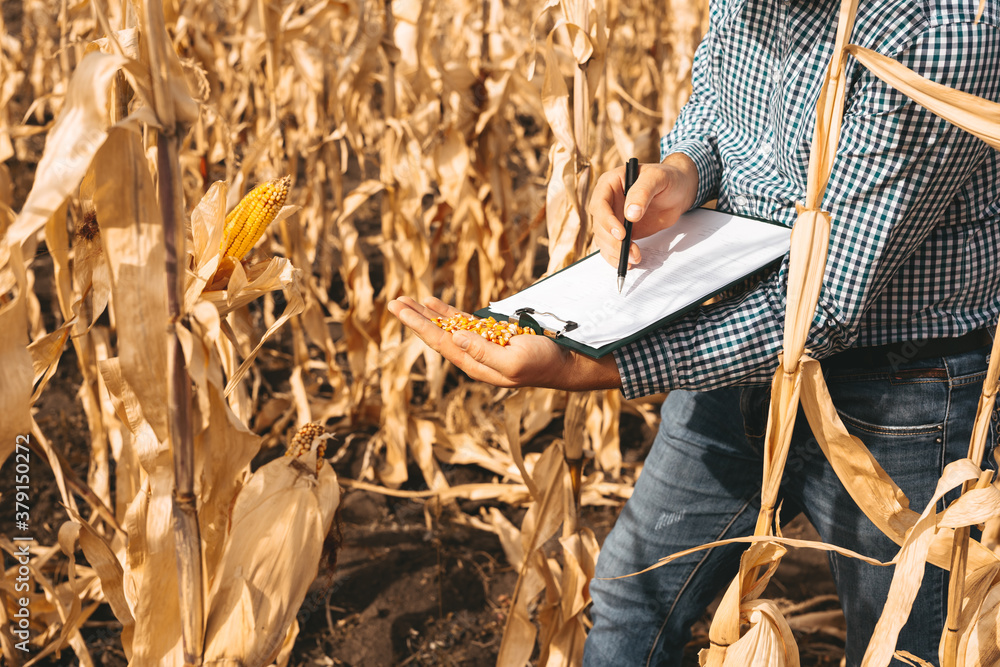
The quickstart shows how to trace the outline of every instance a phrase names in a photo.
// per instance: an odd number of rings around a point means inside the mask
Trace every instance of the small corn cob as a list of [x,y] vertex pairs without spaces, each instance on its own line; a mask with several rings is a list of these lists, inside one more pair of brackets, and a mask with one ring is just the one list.
[[508,345],[511,337],[523,334],[534,335],[535,331],[530,328],[523,328],[514,323],[500,322],[492,317],[482,318],[468,317],[464,315],[455,315],[448,317],[439,317],[431,319],[435,324],[446,331],[452,332],[460,330],[467,330],[478,334],[484,338],[502,346]]
[[259,185],[249,192],[226,217],[223,240],[221,246],[224,255],[240,260],[257,242],[283,206],[289,191],[291,180],[289,175]]
[[326,448],[326,441],[334,436],[327,433],[323,425],[317,422],[304,424],[292,438],[286,450],[285,455],[294,458],[303,456],[315,448],[317,455],[316,471],[318,475],[322,466]]

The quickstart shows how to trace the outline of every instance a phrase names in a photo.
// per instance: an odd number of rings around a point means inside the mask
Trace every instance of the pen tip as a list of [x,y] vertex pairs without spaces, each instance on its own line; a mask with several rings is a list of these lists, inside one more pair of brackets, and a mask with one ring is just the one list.
[[620,276],[619,276],[617,280],[618,291],[620,295],[621,293],[623,288],[624,282],[624,277]]

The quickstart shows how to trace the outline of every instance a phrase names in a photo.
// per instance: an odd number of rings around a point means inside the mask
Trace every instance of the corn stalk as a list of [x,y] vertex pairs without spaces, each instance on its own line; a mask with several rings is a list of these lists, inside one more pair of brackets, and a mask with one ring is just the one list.
[[200,533],[194,489],[194,444],[191,417],[191,382],[177,328],[181,321],[186,279],[185,262],[184,200],[179,161],[180,128],[174,109],[175,101],[169,86],[173,78],[168,59],[169,43],[161,0],[143,0],[144,34],[146,38],[153,86],[153,99],[158,123],[157,142],[158,197],[164,228],[168,311],[167,346],[167,371],[170,423],[170,439],[174,470],[173,515],[177,554],[178,577],[185,663],[201,665],[204,624],[203,577]]

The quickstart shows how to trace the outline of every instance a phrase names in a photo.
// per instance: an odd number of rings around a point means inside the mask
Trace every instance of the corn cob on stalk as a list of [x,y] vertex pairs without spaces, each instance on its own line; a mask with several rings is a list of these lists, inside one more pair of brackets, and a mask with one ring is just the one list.
[[296,458],[302,457],[315,449],[317,458],[316,467],[317,475],[321,469],[326,451],[326,441],[332,438],[332,434],[328,434],[324,426],[318,422],[312,422],[304,425],[298,430],[289,443],[286,449],[285,456]]
[[492,317],[483,318],[469,317],[462,315],[455,315],[448,317],[439,317],[431,319],[435,324],[446,331],[452,332],[460,330],[467,330],[478,334],[484,338],[502,346],[507,346],[512,336],[525,334],[534,335],[535,331],[530,328],[522,328],[516,324],[498,321]]
[[221,246],[224,255],[240,260],[258,241],[269,224],[273,221],[285,202],[290,186],[290,176],[284,176],[259,185],[249,192],[226,217],[223,238]]

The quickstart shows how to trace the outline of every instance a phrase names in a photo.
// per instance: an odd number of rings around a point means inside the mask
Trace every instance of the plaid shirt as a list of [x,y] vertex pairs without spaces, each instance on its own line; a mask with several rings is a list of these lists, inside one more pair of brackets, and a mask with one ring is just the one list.
[[[833,223],[823,289],[806,346],[819,359],[848,348],[933,337],[952,337],[996,324],[1000,308],[1000,153],[908,100],[848,58],[846,102],[839,148],[823,204]],[[796,201],[804,201],[816,103],[836,33],[837,0],[711,0],[711,28],[695,54],[693,93],[670,134],[661,141],[662,156],[679,151],[694,159],[700,176],[696,206],[717,197],[719,209],[793,225]],[[787,256],[779,269],[747,293],[700,309],[615,352],[626,398],[678,388],[697,389],[769,381],[778,363],[786,305]],[[981,22],[974,22],[979,0],[861,0],[851,42],[892,57],[931,80],[995,101],[1000,100],[1000,1],[988,0]]]

